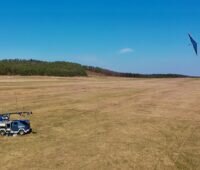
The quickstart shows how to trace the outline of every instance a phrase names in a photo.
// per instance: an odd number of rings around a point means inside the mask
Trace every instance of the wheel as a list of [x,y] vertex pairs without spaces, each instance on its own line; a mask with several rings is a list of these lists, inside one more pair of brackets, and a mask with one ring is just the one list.
[[19,135],[23,136],[25,133],[23,130],[20,130],[19,133]]
[[5,136],[6,132],[2,130],[1,132],[0,130],[0,135],[3,136]]

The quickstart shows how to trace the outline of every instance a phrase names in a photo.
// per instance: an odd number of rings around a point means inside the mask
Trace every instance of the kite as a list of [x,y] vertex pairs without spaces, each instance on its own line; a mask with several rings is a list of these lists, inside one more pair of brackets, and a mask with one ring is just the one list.
[[197,56],[198,54],[198,47],[197,43],[192,37],[190,34],[188,34],[191,42],[193,46],[194,50],[196,54]]

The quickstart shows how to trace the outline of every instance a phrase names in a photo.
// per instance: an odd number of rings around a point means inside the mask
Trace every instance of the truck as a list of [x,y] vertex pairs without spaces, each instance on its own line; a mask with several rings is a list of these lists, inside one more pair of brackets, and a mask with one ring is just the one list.
[[0,134],[1,136],[10,135],[18,134],[20,135],[24,135],[29,133],[32,132],[31,126],[30,125],[30,121],[28,120],[10,120],[10,115],[16,114],[21,116],[26,114],[29,115],[33,113],[31,112],[15,112],[13,113],[8,113],[0,114]]
[[0,122],[0,134],[1,136],[10,135],[17,134],[22,135],[30,133],[32,130],[30,126],[30,122],[27,120],[11,120],[13,121]]

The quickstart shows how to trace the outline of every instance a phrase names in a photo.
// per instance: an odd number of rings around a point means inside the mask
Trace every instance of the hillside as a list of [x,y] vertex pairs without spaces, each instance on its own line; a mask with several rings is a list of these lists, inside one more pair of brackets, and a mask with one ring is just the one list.
[[13,60],[1,60],[0,63],[0,75],[21,75],[23,76],[28,75],[32,75],[59,76],[87,76],[85,69],[79,64],[67,62],[50,62],[34,60],[22,60],[17,59]]
[[105,69],[98,67],[88,66],[84,66],[85,70],[86,68],[87,73],[93,76],[93,75],[100,76],[108,76],[121,77],[125,77],[142,78],[178,78],[191,77],[189,76],[177,74],[146,74],[130,73],[124,73],[113,71],[106,69]]
[[189,76],[174,74],[148,74],[128,73],[124,73],[113,71],[106,69],[98,67],[88,66],[83,66],[80,64],[68,62],[60,61],[52,62],[33,60],[25,60],[16,59],[12,60],[0,60],[0,75],[18,75],[27,76],[31,75],[48,76],[70,77],[75,76],[104,76],[123,77],[144,78],[178,78],[189,77]]

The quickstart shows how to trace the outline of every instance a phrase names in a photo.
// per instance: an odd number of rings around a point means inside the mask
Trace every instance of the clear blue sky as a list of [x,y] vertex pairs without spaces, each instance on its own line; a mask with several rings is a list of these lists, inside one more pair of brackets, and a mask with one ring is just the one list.
[[53,61],[58,60],[71,61],[89,65],[99,66],[118,71],[145,73],[177,73],[193,75],[200,75],[200,56],[196,56],[189,43],[187,33],[190,32],[197,41],[200,41],[200,1],[196,0],[97,0],[3,0],[0,5],[0,59],[11,58],[29,58]]

